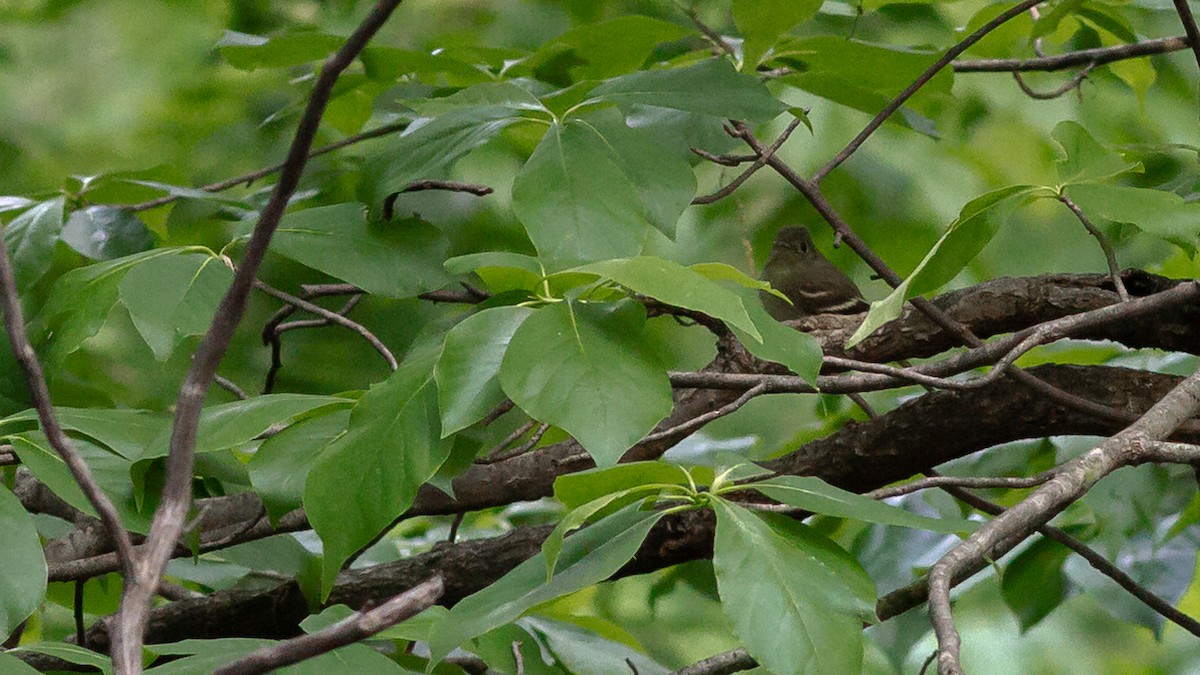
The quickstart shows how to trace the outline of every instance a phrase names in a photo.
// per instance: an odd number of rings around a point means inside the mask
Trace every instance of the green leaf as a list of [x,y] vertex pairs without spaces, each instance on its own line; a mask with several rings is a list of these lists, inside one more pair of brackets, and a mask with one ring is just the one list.
[[191,248],[160,248],[102,263],[90,265],[67,272],[54,283],[42,311],[42,316],[51,335],[48,361],[52,365],[60,364],[63,358],[76,350],[100,329],[119,296],[118,284],[125,274],[136,265],[161,256],[168,256],[196,250]]
[[9,635],[36,610],[45,595],[47,579],[47,567],[40,540],[30,515],[7,487],[0,487],[0,539],[4,544],[0,548],[0,568],[5,572],[0,577],[0,634]]
[[514,72],[535,74],[541,80],[564,86],[576,81],[591,79],[604,79],[636,70],[643,66],[657,45],[686,37],[690,32],[672,23],[644,16],[630,15],[587,24],[574,28],[543,44],[534,54],[514,68]]
[[384,150],[367,162],[362,175],[370,177],[360,190],[367,202],[373,206],[379,205],[389,195],[403,190],[414,181],[441,177],[447,168],[460,158],[490,140],[507,127],[523,119],[515,110],[504,106],[475,106],[449,112],[435,119],[414,121],[402,135],[392,139]]
[[814,337],[777,321],[767,313],[760,298],[753,292],[741,292],[742,302],[757,328],[760,338],[756,339],[754,335],[745,333],[735,326],[730,327],[748,351],[756,357],[781,364],[810,383],[815,383],[823,361],[823,353],[820,342]]
[[753,73],[764,54],[773,47],[778,37],[794,26],[814,17],[822,4],[821,0],[733,0],[732,11],[734,21],[744,38],[742,46],[743,56],[743,72]]
[[[30,652],[44,654],[58,658],[71,663],[92,667],[107,675],[112,672],[112,665],[109,657],[78,645],[61,642],[40,642],[42,643],[25,644],[7,651],[9,653]],[[13,672],[5,665],[0,671],[7,673]]]
[[138,331],[159,361],[166,361],[184,338],[206,332],[219,303],[233,278],[233,271],[218,257],[207,255],[180,255],[160,257],[145,262],[129,270],[119,284],[120,298]]
[[[940,57],[941,53],[900,48],[892,45],[875,44],[828,35],[799,38],[784,38],[776,48],[773,62],[789,66],[795,72],[782,78],[786,82],[838,103],[875,115],[891,99],[902,91]],[[950,96],[953,84],[953,72],[943,68],[909,103],[919,107],[923,100],[930,101]]]
[[[196,454],[210,453],[234,447],[252,440],[274,425],[286,423],[302,415],[325,408],[337,409],[347,407],[356,403],[351,399],[343,397],[299,394],[268,394],[237,401],[205,407],[201,413],[196,434],[195,449]],[[143,455],[143,459],[167,456],[171,433],[168,429],[159,438]]]
[[95,260],[113,260],[151,249],[153,242],[149,229],[132,211],[126,208],[106,206],[92,206],[71,213],[61,231],[60,238],[73,249],[82,255]]
[[1009,561],[1001,578],[1000,590],[1004,601],[1020,622],[1022,632],[1027,631],[1035,626],[1063,602],[1068,597],[1068,583],[1062,567],[1071,553],[1069,549],[1047,538],[1039,538]]
[[300,31],[278,35],[270,38],[227,30],[215,47],[229,64],[241,70],[253,70],[259,68],[274,68],[294,66],[326,58],[340,47],[344,41],[344,37],[312,31]]
[[415,74],[425,79],[435,80],[444,76],[450,86],[461,86],[490,81],[490,76],[484,69],[448,55],[447,50],[441,50],[436,54],[432,54],[385,46],[369,46],[360,55],[366,77],[392,84],[406,74]]
[[647,295],[670,305],[701,312],[741,329],[757,340],[761,340],[761,336],[738,295],[722,287],[701,274],[672,261],[645,256],[623,259],[607,260],[575,268],[569,271],[595,274],[614,281],[637,293]]
[[605,468],[596,468],[560,476],[554,482],[554,497],[571,509],[576,509],[607,494],[650,484],[667,484],[683,486],[688,485],[687,475],[680,467],[660,461],[628,462]]
[[750,289],[759,290],[771,293],[781,298],[787,298],[784,294],[777,290],[772,288],[768,282],[751,277],[740,270],[726,263],[712,262],[696,263],[688,266],[689,269],[715,281],[729,281]]
[[461,601],[452,608],[445,620],[436,625],[430,640],[431,662],[440,661],[453,649],[470,639],[511,622],[535,606],[601,582],[611,576],[631,559],[649,531],[663,515],[663,511],[640,511],[633,505],[567,538],[554,577],[547,583],[545,557],[540,553],[519,565],[499,580]]
[[638,71],[612,79],[592,90],[588,103],[611,102],[622,104],[641,104],[750,121],[763,121],[773,118],[786,110],[786,106],[774,98],[760,81],[752,75],[738,73],[726,59],[713,58],[694,65],[671,69]]
[[323,595],[327,596],[342,565],[353,553],[370,542],[411,504],[419,487],[433,476],[449,455],[452,443],[441,439],[432,359],[423,358],[404,364],[385,381],[370,388],[353,408],[346,433],[333,442],[313,464],[305,483],[304,506],[310,521],[325,545],[322,578]]
[[872,582],[856,561],[837,545],[813,529],[788,518],[774,514],[758,515],[720,498],[713,503],[717,518],[713,563],[723,610],[732,621],[734,634],[743,641],[750,653],[765,667],[776,673],[860,673],[862,662],[862,621],[874,618],[875,589]]
[[1113,177],[1140,168],[1139,164],[1126,161],[1120,154],[1111,151],[1100,144],[1078,123],[1071,121],[1064,121],[1057,124],[1051,135],[1063,151],[1063,157],[1058,163],[1058,173],[1060,182],[1064,185],[1097,181]]
[[365,207],[357,202],[302,210],[285,216],[272,241],[272,251],[359,287],[370,293],[395,298],[411,297],[444,284],[446,280],[442,267],[447,242],[439,230],[426,222],[416,219],[383,222],[368,220]]
[[308,473],[322,450],[345,431],[350,415],[350,410],[333,410],[325,414],[302,420],[263,441],[249,462],[248,469],[252,485],[263,501],[269,516],[274,523],[285,514],[301,506]]
[[627,127],[618,114],[610,110],[553,124],[518,175],[513,186],[513,208],[541,255],[549,258],[591,260],[628,256],[639,252],[648,234],[647,226],[655,227],[672,238],[676,222],[695,194],[694,172],[684,159],[659,147],[647,133]]
[[524,112],[547,113],[546,109],[538,97],[513,81],[483,82],[482,83],[468,87],[449,96],[438,98],[419,99],[410,104],[421,116],[432,117],[473,107],[488,106],[509,108],[515,116]]
[[62,197],[37,203],[3,227],[3,241],[8,250],[18,288],[23,290],[28,288],[45,274],[50,267],[55,245],[62,227],[64,201]]
[[572,531],[582,526],[602,511],[610,510],[617,502],[628,502],[630,498],[646,497],[646,493],[656,493],[668,486],[663,484],[650,484],[629,488],[604,495],[592,501],[573,509],[564,515],[542,544],[541,550],[546,562],[546,582],[552,581],[565,536]]
[[907,279],[883,300],[872,303],[866,318],[847,342],[847,348],[856,345],[884,324],[900,316],[906,299],[935,290],[951,280],[983,249],[1015,209],[1029,197],[1047,193],[1047,188],[1029,185],[1015,185],[990,192],[976,198],[963,207],[960,214]]
[[[60,424],[66,429],[86,435],[128,460],[136,460],[168,427],[169,419],[144,410],[55,407],[55,413]],[[38,421],[37,412],[29,409],[0,420],[0,427],[10,423]]]
[[965,519],[931,518],[835,487],[818,478],[810,476],[780,476],[750,484],[754,489],[775,500],[813,513],[860,520],[880,524],[920,529],[943,533],[968,533],[976,530],[979,524]]
[[1146,232],[1176,244],[1191,254],[1200,247],[1200,203],[1186,202],[1179,196],[1169,191],[1090,183],[1069,185],[1064,192],[1091,218],[1131,224]]
[[530,416],[568,431],[602,465],[614,465],[621,455],[672,410],[671,388],[661,359],[641,337],[646,316],[640,304],[627,301],[613,304],[591,304],[564,302],[541,308],[527,318],[513,336],[500,367],[500,382],[505,393]]
[[487,309],[466,318],[447,333],[443,350],[434,372],[437,383],[442,435],[446,437],[478,421],[506,399],[497,378],[503,356],[514,333],[533,310],[521,307],[508,306]]

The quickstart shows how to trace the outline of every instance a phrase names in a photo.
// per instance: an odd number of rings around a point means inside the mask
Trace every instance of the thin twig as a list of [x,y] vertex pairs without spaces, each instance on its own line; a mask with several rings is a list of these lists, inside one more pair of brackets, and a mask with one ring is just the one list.
[[388,195],[384,200],[381,211],[383,220],[392,220],[395,202],[400,194],[414,192],[432,190],[439,190],[472,194],[478,196],[486,196],[493,192],[493,188],[483,185],[443,180],[423,180],[410,183],[403,189]]
[[511,645],[511,652],[513,656],[515,665],[515,675],[525,675],[525,668],[523,656],[520,648],[522,644],[520,641],[513,641]]
[[760,383],[751,387],[735,400],[719,408],[700,415],[673,427],[650,434],[641,440],[639,444],[651,443],[668,438],[682,438],[712,421],[730,414],[738,410],[755,397],[768,391],[765,383]]
[[211,325],[195,353],[178,398],[167,458],[161,499],[152,521],[143,556],[126,576],[119,610],[113,626],[112,657],[116,675],[129,675],[141,672],[143,637],[153,596],[182,529],[191,503],[195,445],[200,414],[206,392],[245,310],[248,298],[272,237],[298,185],[327,103],[340,73],[349,66],[402,0],[380,0],[338,50],[324,62],[317,77],[275,186],[254,227],[231,285],[220,302]]
[[230,379],[218,374],[214,376],[214,383],[232,394],[240,400],[245,400],[249,398],[248,394]]
[[690,20],[700,33],[711,43],[713,47],[719,50],[731,58],[736,60],[737,56],[735,51],[731,45],[717,32],[702,21],[698,16],[694,8],[690,6],[684,6],[677,2],[676,4]]
[[673,672],[672,675],[729,675],[733,673],[748,670],[758,666],[757,661],[753,659],[745,648],[736,648],[704,659],[682,669]]
[[1025,94],[1031,98],[1039,100],[1051,100],[1059,97],[1070,91],[1078,88],[1082,94],[1081,84],[1095,67],[1095,63],[1090,63],[1074,75],[1071,80],[1065,83],[1056,89],[1049,92],[1038,92],[1029,87],[1019,71],[1012,71],[1012,75],[1018,86]]
[[3,321],[13,355],[20,365],[43,431],[50,445],[65,463],[75,481],[98,515],[108,535],[114,543],[125,575],[132,574],[136,564],[132,542],[112,501],[100,486],[89,467],[65,433],[58,420],[40,361],[27,336],[21,303],[9,253],[4,241],[0,237],[0,306],[3,310]]
[[1122,60],[1180,51],[1189,47],[1188,40],[1184,35],[1150,40],[1122,45],[1089,49],[1070,52],[1058,55],[1026,59],[992,59],[966,60],[955,62],[952,66],[955,72],[969,73],[992,72],[1026,72],[1041,71],[1050,72],[1093,64],[1098,66]]
[[1066,194],[1060,194],[1057,199],[1066,206],[1077,218],[1085,228],[1098,242],[1104,254],[1107,264],[1110,277],[1122,302],[1129,302],[1130,296],[1120,276],[1120,269],[1113,249],[1107,238],[1087,217],[1079,207]]
[[542,422],[526,442],[510,451],[491,455],[476,460],[476,464],[488,465],[504,461],[526,453],[534,448],[540,441],[551,425]]
[[[1200,622],[1184,613],[1137,582],[1117,566],[1109,561],[1093,549],[1060,528],[1048,525],[1044,525],[1036,530],[1048,538],[1059,543],[1084,558],[1097,571],[1111,579],[1136,598],[1166,618],[1195,636],[1200,637]],[[966,490],[964,486],[947,485],[939,486],[950,495],[979,510],[994,516],[1004,513],[1005,509]]]
[[523,435],[532,429],[538,424],[536,420],[531,419],[521,425],[495,446],[483,455],[484,462],[495,461],[493,458],[508,449],[512,444],[517,442]]
[[370,344],[384,359],[391,370],[395,371],[398,367],[398,363],[391,351],[372,333],[360,324],[339,314],[280,290],[276,289],[257,279],[253,283],[255,288],[278,299],[323,318],[332,323],[345,327],[356,333]]
[[1190,8],[1186,0],[1173,0],[1173,3],[1183,26],[1189,43],[1198,66],[1200,68],[1200,30],[1197,25]]
[[827,163],[817,170],[810,180],[813,184],[818,185],[826,175],[845,161],[894,113],[923,86],[959,55],[1002,24],[1020,15],[1044,0],[1025,0],[1000,14],[946,51],[942,56],[898,95],[889,102],[867,125],[864,129]]
[[964,477],[937,475],[930,474],[929,477],[919,479],[900,485],[882,488],[869,492],[865,496],[879,500],[905,495],[931,488],[991,488],[1024,489],[1035,487],[1051,479],[1057,471],[1052,469],[1035,476],[1027,477]]
[[795,129],[802,121],[798,118],[794,118],[776,140],[744,171],[727,184],[711,194],[696,197],[690,202],[694,205],[711,204],[729,195],[760,169],[767,164],[776,151],[785,143]]
[[[263,393],[267,394],[273,391],[278,373],[282,367],[282,334],[296,329],[327,326],[331,323],[329,319],[324,318],[278,323],[284,318],[291,315],[298,307],[287,303],[265,325],[262,334],[263,341],[271,347],[271,363],[264,379]],[[344,317],[356,306],[363,296],[359,295],[352,295],[346,303],[335,313]]]
[[717,155],[696,147],[690,147],[691,152],[712,163],[724,166],[735,167],[745,163],[753,162],[757,160],[759,156],[752,154],[745,154],[737,155],[731,154]]
[[[367,140],[402,131],[409,126],[409,121],[380,126],[382,127],[353,135],[339,141],[329,144],[311,152],[306,156],[310,159]],[[199,190],[214,193],[223,191],[242,184],[250,184],[259,179],[280,171],[284,168],[285,163],[278,163],[253,172],[200,187]],[[134,212],[138,212],[169,204],[182,198],[182,195],[173,194],[125,207]]]
[[280,642],[255,651],[215,671],[216,675],[250,675],[264,673],[309,659],[370,637],[421,612],[435,603],[444,593],[443,579],[439,574],[372,609],[357,612],[343,620],[317,632]]

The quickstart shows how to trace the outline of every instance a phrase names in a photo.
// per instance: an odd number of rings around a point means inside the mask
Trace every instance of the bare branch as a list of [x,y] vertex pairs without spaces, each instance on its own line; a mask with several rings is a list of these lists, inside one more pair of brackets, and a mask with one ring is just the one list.
[[792,120],[772,145],[767,148],[763,154],[758,156],[749,167],[730,182],[712,194],[695,197],[691,203],[695,205],[711,204],[729,195],[766,164],[770,159],[786,141],[801,122],[799,118]]
[[1025,0],[1000,14],[946,51],[942,56],[898,95],[887,104],[850,143],[814,174],[811,181],[818,186],[824,177],[848,158],[894,113],[923,86],[958,56],[999,26],[1023,13],[1043,0]]
[[57,418],[40,361],[28,338],[16,281],[7,246],[0,237],[0,306],[3,310],[4,327],[14,356],[19,363],[34,404],[40,424],[50,445],[66,464],[73,478],[99,516],[108,535],[115,544],[123,569],[127,575],[133,572],[136,563],[132,542],[111,499],[104,493],[89,467],[65,433]]
[[931,488],[995,488],[1022,489],[1036,487],[1051,479],[1056,472],[1056,468],[1031,477],[965,477],[934,475],[897,486],[882,488],[866,493],[873,499],[885,499],[904,495]]
[[1174,5],[1184,28],[1188,42],[1192,49],[1198,67],[1200,67],[1200,30],[1198,28],[1189,6],[1186,0],[1173,0]]
[[682,669],[673,672],[672,675],[728,675],[732,673],[749,670],[758,666],[758,662],[751,657],[745,648],[736,648],[704,659]]
[[[408,127],[409,121],[385,125],[369,131],[353,135],[310,152],[307,157],[311,159],[363,141],[402,131]],[[278,163],[250,173],[203,186],[197,189],[208,192],[220,192],[242,184],[250,184],[259,179],[280,171],[284,168],[285,163]],[[182,195],[172,194],[163,197],[125,207],[134,212],[143,211],[172,203],[182,198]]]
[[954,71],[963,73],[1055,71],[1094,64],[1098,66],[1122,60],[1179,51],[1189,47],[1188,39],[1183,36],[1155,39],[1123,45],[1082,50],[1051,56],[1026,59],[988,59],[959,61],[952,64]]
[[370,637],[421,612],[435,603],[442,594],[444,589],[442,578],[438,575],[372,609],[358,612],[335,624],[317,632],[291,639],[258,650],[216,670],[216,675],[250,675],[264,673],[309,659]]
[[1200,410],[1200,369],[1174,388],[1134,423],[1088,452],[1064,464],[1055,477],[1006,512],[987,523],[935,563],[929,574],[929,602],[931,618],[939,644],[938,665],[940,675],[960,675],[962,671],[959,661],[960,638],[951,614],[950,589],[954,582],[972,574],[989,560],[998,558],[1085,493],[1099,480],[1116,469],[1136,461],[1139,444],[1163,439]]
[[299,182],[328,100],[340,73],[351,64],[375,33],[386,21],[400,0],[380,0],[338,50],[322,65],[277,182],[256,223],[230,286],[217,308],[212,324],[200,343],[179,394],[170,442],[161,501],[152,521],[144,555],[135,569],[126,578],[117,619],[112,652],[115,671],[120,675],[136,674],[141,671],[142,644],[150,603],[185,521],[190,503],[197,427],[204,396],[244,311],[250,291],[273,234]]
[[[1048,525],[1044,525],[1036,530],[1044,536],[1057,542],[1084,558],[1093,568],[1110,578],[1132,595],[1152,609],[1194,635],[1200,638],[1200,622],[1177,609],[1171,604],[1137,582],[1117,566],[1106,559],[1093,549],[1061,529]],[[981,511],[997,516],[1004,512],[1003,508],[968,491],[959,486],[944,485],[940,487],[956,498]]]
[[326,309],[315,304],[272,287],[258,279],[253,282],[255,288],[282,301],[316,315],[329,322],[345,327],[356,333],[370,344],[385,360],[392,371],[397,369],[398,363],[391,351],[370,331],[356,322],[338,313]]
[[1059,97],[1072,90],[1079,89],[1082,97],[1081,84],[1095,67],[1095,63],[1090,63],[1072,77],[1072,79],[1059,87],[1049,92],[1038,92],[1029,87],[1024,80],[1019,71],[1013,71],[1012,75],[1018,86],[1025,94],[1031,98],[1039,100],[1051,100]]
[[1060,194],[1057,199],[1066,206],[1077,218],[1085,228],[1098,242],[1105,256],[1111,278],[1115,288],[1122,302],[1126,302],[1131,298],[1120,276],[1120,268],[1111,245],[1103,233],[1090,221],[1079,207],[1068,197],[1064,194]]

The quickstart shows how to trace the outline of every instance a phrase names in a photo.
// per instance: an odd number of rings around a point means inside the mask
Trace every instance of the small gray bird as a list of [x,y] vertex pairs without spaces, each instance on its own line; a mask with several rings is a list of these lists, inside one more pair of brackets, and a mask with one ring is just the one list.
[[781,229],[777,235],[770,253],[760,276],[792,301],[792,306],[770,293],[761,292],[766,311],[777,320],[784,321],[825,313],[852,314],[866,311],[868,306],[857,286],[848,276],[827,259],[816,247],[806,227],[790,226]]

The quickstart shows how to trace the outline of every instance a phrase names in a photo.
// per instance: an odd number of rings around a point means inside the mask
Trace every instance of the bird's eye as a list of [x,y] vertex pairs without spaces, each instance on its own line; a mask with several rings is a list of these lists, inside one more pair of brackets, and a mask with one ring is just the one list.
[[798,246],[799,251],[802,253],[807,253],[808,251],[808,247],[807,243],[803,242],[800,242]]

